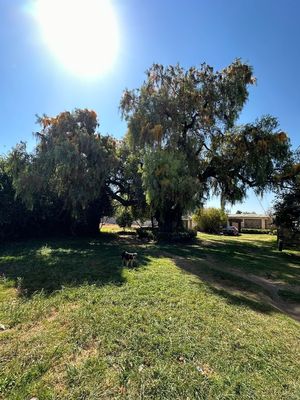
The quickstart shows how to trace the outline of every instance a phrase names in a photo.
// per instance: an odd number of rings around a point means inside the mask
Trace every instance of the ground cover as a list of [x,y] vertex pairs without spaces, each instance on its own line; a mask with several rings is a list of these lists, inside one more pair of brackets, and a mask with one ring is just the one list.
[[[178,246],[138,242],[132,234],[106,233],[95,239],[63,239],[39,240],[3,245],[0,249],[0,322],[3,326],[0,335],[0,398],[22,400],[36,396],[39,400],[58,399],[273,399],[299,399],[300,351],[300,324],[288,314],[273,306],[270,292],[260,283],[247,280],[250,274],[281,286],[282,298],[286,303],[297,304],[296,294],[299,284],[300,252],[277,252],[273,237],[262,235],[246,235],[236,238],[200,234],[195,244]],[[124,250],[138,250],[139,263],[135,269],[121,266],[120,253]]]

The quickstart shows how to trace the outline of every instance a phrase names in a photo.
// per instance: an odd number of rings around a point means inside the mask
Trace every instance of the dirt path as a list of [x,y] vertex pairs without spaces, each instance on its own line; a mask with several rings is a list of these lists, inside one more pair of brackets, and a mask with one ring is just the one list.
[[[248,274],[242,271],[229,267],[226,265],[222,266],[219,261],[216,260],[211,256],[206,255],[205,261],[192,261],[180,256],[175,256],[170,253],[164,252],[164,255],[172,260],[181,268],[190,273],[194,274],[216,286],[225,287],[225,283],[222,279],[218,279],[211,273],[216,272],[229,274],[241,279],[246,282],[254,284],[262,288],[265,295],[261,294],[261,298],[270,305],[281,312],[287,314],[296,320],[300,322],[300,304],[286,301],[279,295],[279,290],[288,290],[292,292],[300,293],[300,288],[291,288],[291,286],[283,283],[274,281],[254,274]],[[242,291],[241,290],[236,284],[236,289]]]

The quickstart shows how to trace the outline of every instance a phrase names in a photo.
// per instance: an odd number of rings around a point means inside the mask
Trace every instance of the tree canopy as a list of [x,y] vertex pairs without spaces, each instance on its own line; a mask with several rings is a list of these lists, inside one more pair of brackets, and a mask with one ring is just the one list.
[[64,112],[53,118],[46,116],[37,118],[42,130],[36,133],[38,143],[33,153],[28,153],[25,144],[18,145],[11,153],[8,160],[10,172],[13,178],[17,196],[21,197],[28,206],[34,207],[36,203],[36,193],[43,194],[49,198],[54,198],[59,206],[56,213],[69,219],[71,225],[70,230],[76,230],[97,231],[100,217],[105,213],[110,212],[110,202],[105,187],[106,181],[116,162],[115,155],[115,141],[108,136],[102,136],[96,132],[97,123],[97,116],[94,111],[77,109],[73,112]]
[[[280,129],[277,118],[267,115],[246,124],[239,124],[238,120],[249,95],[249,86],[256,83],[251,66],[236,59],[231,65],[217,72],[207,64],[186,69],[178,65],[165,67],[155,63],[146,73],[146,79],[139,89],[125,90],[120,103],[121,112],[128,124],[128,130],[123,139],[118,140],[98,132],[99,125],[96,112],[88,109],[61,112],[55,118],[44,115],[38,118],[40,129],[36,132],[37,144],[33,152],[28,152],[25,144],[21,142],[9,153],[1,177],[0,199],[15,198],[16,209],[10,213],[12,222],[25,203],[28,209],[36,210],[31,215],[31,221],[36,217],[52,231],[59,227],[73,233],[97,233],[100,217],[111,215],[118,209],[114,204],[121,204],[134,219],[156,218],[161,232],[179,232],[182,228],[182,215],[193,211],[204,204],[211,194],[221,195],[223,210],[227,201],[233,203],[244,199],[250,186],[257,194],[280,186],[282,181],[290,181],[299,171],[290,149],[290,144],[287,134]],[[0,215],[3,222],[6,215]]]
[[[256,82],[251,66],[237,60],[221,71],[215,71],[208,64],[202,64],[199,69],[193,67],[186,70],[179,65],[165,67],[155,63],[146,73],[146,79],[140,88],[135,90],[125,90],[120,105],[124,117],[128,122],[129,131],[128,135],[133,151],[139,151],[142,155],[144,171],[144,185],[150,205],[154,210],[161,229],[169,230],[169,218],[173,219],[172,229],[176,230],[181,228],[181,215],[189,209],[190,201],[182,201],[183,198],[198,199],[200,203],[212,194],[220,194],[224,202],[242,201],[249,186],[259,193],[274,186],[277,178],[287,166],[290,156],[290,145],[287,135],[280,130],[276,118],[267,115],[252,123],[241,125],[237,124],[239,116],[248,98],[248,87]],[[165,163],[170,163],[169,172],[177,168],[176,163],[180,163],[180,171],[185,171],[175,196],[163,196],[160,202],[154,192],[166,189],[166,175],[158,172],[163,158],[168,159]],[[148,170],[155,172],[149,175]]]

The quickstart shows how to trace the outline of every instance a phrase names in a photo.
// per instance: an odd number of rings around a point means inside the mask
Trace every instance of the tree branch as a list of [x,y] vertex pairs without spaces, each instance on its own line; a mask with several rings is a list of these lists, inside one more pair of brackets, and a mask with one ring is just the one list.
[[125,207],[131,206],[136,204],[136,201],[127,199],[125,199],[120,196],[115,192],[108,186],[106,189],[108,193],[113,199],[117,201],[122,205]]

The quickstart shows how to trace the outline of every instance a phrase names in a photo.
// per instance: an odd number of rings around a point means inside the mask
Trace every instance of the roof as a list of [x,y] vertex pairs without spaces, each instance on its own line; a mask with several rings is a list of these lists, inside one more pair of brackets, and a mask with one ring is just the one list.
[[270,216],[263,214],[247,214],[241,213],[243,214],[230,214],[229,213],[228,218],[254,218],[258,219],[263,218],[270,218]]

